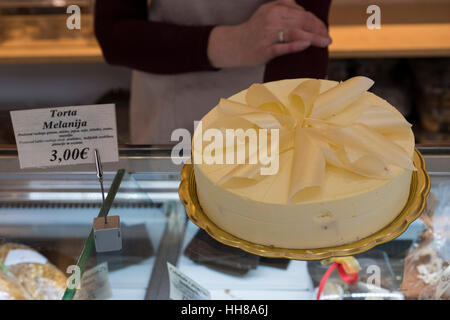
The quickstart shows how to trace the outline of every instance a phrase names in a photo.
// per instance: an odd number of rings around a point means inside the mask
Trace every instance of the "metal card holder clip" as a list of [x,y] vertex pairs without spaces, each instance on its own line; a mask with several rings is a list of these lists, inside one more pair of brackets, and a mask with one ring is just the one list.
[[[107,217],[105,214],[105,217],[100,217],[94,218],[93,223],[94,238],[96,250],[98,253],[105,252],[118,251],[122,249],[122,238],[120,224],[120,216],[111,216]],[[100,183],[102,198],[102,203],[104,206],[105,198],[104,194],[103,177],[103,171],[102,167],[99,153],[96,148],[94,151],[95,156],[95,160],[97,172],[97,177]]]

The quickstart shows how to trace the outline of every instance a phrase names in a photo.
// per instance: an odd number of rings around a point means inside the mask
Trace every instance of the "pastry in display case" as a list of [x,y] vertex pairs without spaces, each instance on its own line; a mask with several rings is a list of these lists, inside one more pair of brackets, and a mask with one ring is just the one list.
[[[400,289],[391,265],[389,257],[385,251],[376,248],[367,252],[354,256],[360,267],[359,277],[357,281],[352,284],[345,281],[336,273],[332,274],[326,282],[320,297],[321,300],[403,300],[404,296]],[[319,285],[328,267],[318,261],[310,261],[308,264],[308,271],[312,279],[315,288],[314,292],[316,297]],[[376,271],[380,276],[380,284],[372,278]]]
[[224,245],[210,237],[204,230],[200,229],[184,251],[184,254],[192,260],[198,263],[217,269],[234,274],[246,274],[252,269],[256,269],[259,261],[259,257],[251,254],[239,249]]
[[[26,300],[26,294],[24,290],[17,281],[17,280],[10,276],[8,276],[2,271],[0,271],[0,300]],[[4,268],[1,269],[5,270]]]
[[415,299],[450,300],[450,260],[449,239],[450,221],[448,214],[450,206],[450,202],[448,196],[450,189],[450,184],[447,182],[441,182],[429,196],[426,209],[423,216],[421,218],[424,222],[426,228],[422,234],[410,249],[404,261],[403,279],[401,288],[407,299]]
[[256,269],[259,265],[264,266],[271,266],[275,268],[287,269],[290,261],[289,259],[279,258],[273,258],[261,257],[244,251],[240,249],[225,245],[208,235],[206,231],[199,229],[194,237],[184,251],[185,255],[195,262],[223,272],[239,275],[247,274],[251,270]]
[[[398,111],[385,100],[367,91],[373,85],[373,81],[365,77],[355,77],[342,82],[312,79],[296,79],[257,84],[227,99],[223,100],[204,117],[193,138],[193,158],[196,188],[199,202],[206,215],[220,228],[236,237],[255,244],[278,248],[297,249],[310,249],[339,246],[366,238],[387,226],[399,215],[409,198],[412,174],[416,169],[413,164],[414,138],[410,125]],[[242,130],[245,148],[249,150],[243,163],[228,162],[228,154],[239,153],[234,141],[237,131]],[[203,143],[203,133],[209,130],[224,133],[232,132],[231,139],[221,143],[214,154],[209,151],[217,146],[217,142]],[[270,162],[263,164],[261,159],[251,162],[261,156],[261,149],[266,153],[271,148]],[[265,142],[270,141],[270,147],[262,145],[262,133],[266,133]],[[251,133],[256,130],[253,140]]]
[[57,300],[61,299],[66,288],[66,283],[67,279],[63,272],[58,269],[43,256],[36,251],[29,247],[24,245],[13,243],[7,243],[0,246],[0,260],[14,276],[32,299],[43,300]]

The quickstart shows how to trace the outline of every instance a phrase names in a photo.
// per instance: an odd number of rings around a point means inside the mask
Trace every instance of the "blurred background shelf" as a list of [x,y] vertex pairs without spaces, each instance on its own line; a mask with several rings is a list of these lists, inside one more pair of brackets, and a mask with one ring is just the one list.
[[385,24],[378,30],[369,30],[366,26],[354,25],[338,25],[330,27],[330,32],[333,42],[329,49],[331,58],[342,58],[401,57],[405,58],[412,57],[450,57],[450,23],[442,23],[440,24]]
[[[385,98],[401,112],[413,125],[417,143],[429,144],[450,145],[450,0],[332,0],[329,18],[331,35],[333,42],[329,48],[330,58],[327,79],[341,81],[357,75],[372,77],[376,84],[371,91]],[[119,119],[119,143],[129,143],[129,128],[128,117],[132,71],[128,68],[110,65],[105,62],[94,35],[93,12],[94,0],[20,0],[0,0],[0,91],[0,143],[14,143],[9,113],[13,109],[39,108],[50,106],[85,105],[99,103],[115,103]],[[71,4],[78,4],[81,8],[81,30],[69,30],[66,26],[66,7]],[[366,26],[367,6],[377,4],[381,10],[381,29],[369,30]]]
[[[333,0],[330,12],[330,32],[334,42],[330,47],[330,58],[415,57],[450,57],[450,0],[380,0],[376,1],[356,0]],[[65,1],[23,1],[0,0],[0,63],[30,63],[103,62],[102,54],[93,34],[93,0],[77,0],[82,9],[82,30],[68,30],[65,26],[67,15],[65,11]],[[377,4],[381,10],[381,29],[369,30],[366,26],[366,21],[369,16],[365,11],[370,4]]]
[[68,40],[63,40],[17,41],[13,44],[7,44],[0,46],[0,63],[10,64],[23,63],[60,63],[93,62],[102,62],[103,59],[100,47],[93,38],[92,41]]
[[[405,58],[412,57],[450,57],[450,23],[440,23],[438,24],[402,24],[382,25],[381,30],[368,30],[366,26],[354,25],[338,25],[330,27],[330,32],[333,42],[329,49],[331,58],[360,58],[401,57]],[[28,63],[103,62],[101,50],[93,37],[89,39],[65,39],[43,40],[12,40],[0,45],[0,63]]]

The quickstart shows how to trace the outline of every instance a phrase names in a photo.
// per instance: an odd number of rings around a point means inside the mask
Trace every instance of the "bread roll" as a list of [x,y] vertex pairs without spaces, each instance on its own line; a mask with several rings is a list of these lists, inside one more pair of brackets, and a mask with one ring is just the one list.
[[[52,264],[47,261],[46,263],[22,263],[9,265],[8,268],[16,278],[32,299],[43,300],[57,300],[61,299],[66,288],[66,276]],[[25,250],[36,251],[29,247],[24,245],[13,243],[6,243],[0,247],[0,260],[4,263],[10,251],[20,249]]]

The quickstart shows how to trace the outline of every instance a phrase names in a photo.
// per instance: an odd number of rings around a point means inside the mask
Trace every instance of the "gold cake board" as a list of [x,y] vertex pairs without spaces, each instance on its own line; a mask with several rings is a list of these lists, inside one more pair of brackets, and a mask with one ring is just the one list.
[[416,149],[414,155],[414,163],[417,170],[413,172],[412,177],[409,197],[405,206],[399,214],[391,223],[372,235],[354,242],[334,247],[310,249],[291,249],[271,247],[253,243],[239,238],[227,232],[216,225],[207,215],[202,209],[198,200],[194,172],[193,164],[185,164],[181,172],[181,183],[178,191],[180,199],[185,206],[187,214],[191,221],[204,230],[212,237],[223,244],[239,248],[253,254],[266,257],[283,258],[298,260],[321,260],[336,257],[348,256],[353,255],[367,251],[375,246],[392,240],[399,236],[407,229],[410,224],[420,216],[425,207],[426,199],[430,189],[430,180],[425,168],[425,162],[420,152]]

